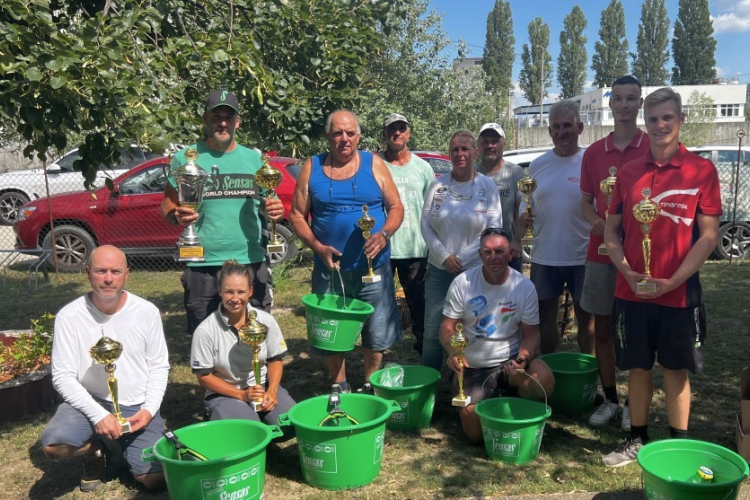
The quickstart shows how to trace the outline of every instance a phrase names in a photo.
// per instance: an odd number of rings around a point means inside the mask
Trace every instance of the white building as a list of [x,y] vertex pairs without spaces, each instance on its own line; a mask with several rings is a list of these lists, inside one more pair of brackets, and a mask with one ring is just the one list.
[[[676,85],[670,87],[682,96],[683,110],[689,118],[689,102],[691,94],[695,92],[704,94],[713,101],[716,114],[715,123],[738,122],[744,122],[744,108],[747,101],[747,85],[736,83],[723,83],[710,85]],[[612,88],[606,87],[572,98],[579,102],[582,121],[585,125],[594,126],[598,125],[613,126],[614,122],[612,113],[609,107],[609,100]],[[647,87],[643,86],[642,91],[642,98],[664,86]],[[638,121],[638,125],[644,125],[643,110],[640,111]]]

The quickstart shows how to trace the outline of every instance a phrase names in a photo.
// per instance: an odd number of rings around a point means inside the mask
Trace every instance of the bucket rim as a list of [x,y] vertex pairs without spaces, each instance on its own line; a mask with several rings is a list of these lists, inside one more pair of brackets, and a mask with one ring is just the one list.
[[372,373],[370,377],[370,382],[373,387],[390,391],[399,392],[410,392],[416,389],[422,389],[435,384],[439,382],[441,377],[441,373],[433,368],[421,365],[400,365],[405,369],[415,369],[415,368],[435,376],[433,381],[415,385],[411,385],[404,387],[389,387],[379,384],[380,376],[385,369],[382,368]]
[[677,485],[693,485],[685,481],[665,478],[653,472],[646,467],[644,463],[656,454],[668,448],[674,449],[676,448],[683,452],[689,451],[696,445],[705,452],[709,452],[729,461],[741,471],[740,477],[730,481],[714,482],[709,484],[701,485],[702,489],[717,487],[724,487],[738,484],[744,481],[750,474],[750,467],[745,459],[735,452],[723,446],[705,441],[693,439],[666,439],[649,442],[638,452],[637,461],[644,474],[647,474],[667,483]]
[[[342,314],[365,315],[369,315],[373,313],[375,309],[371,304],[352,297],[345,297],[335,294],[329,294],[311,293],[303,296],[301,300],[305,306],[324,311]],[[350,310],[345,310],[323,306],[311,302],[313,297],[320,297],[325,298],[327,297],[339,299],[343,299],[346,307],[356,304],[358,308],[359,306],[365,310],[358,310],[354,311]]]
[[341,428],[313,426],[308,424],[295,422],[293,418],[293,413],[299,412],[302,404],[303,407],[305,403],[317,399],[323,399],[327,400],[329,396],[325,395],[316,396],[299,402],[292,407],[286,415],[289,419],[290,424],[296,428],[297,427],[307,430],[323,432],[343,432],[356,431],[379,425],[387,420],[394,411],[391,401],[385,399],[374,395],[345,393],[340,395],[343,403],[343,399],[376,400],[385,408],[384,414],[372,420],[365,422]]
[[179,438],[179,433],[185,429],[197,429],[211,425],[228,422],[246,424],[257,429],[265,431],[265,436],[260,443],[253,447],[230,456],[202,461],[185,461],[163,456],[158,450],[158,446],[162,441],[166,441],[166,437],[163,436],[155,442],[152,448],[152,452],[158,461],[182,466],[193,467],[198,467],[217,464],[236,460],[246,457],[256,453],[267,446],[273,438],[271,426],[251,420],[239,419],[225,419],[198,423],[183,427],[172,432]]
[[549,365],[546,360],[550,360],[572,358],[584,360],[594,366],[581,370],[568,370],[555,368],[549,366],[550,370],[557,373],[564,374],[587,374],[598,370],[597,357],[589,354],[572,352],[557,352],[553,353],[550,353],[539,356],[539,359]]
[[[475,407],[475,413],[483,418],[502,423],[515,424],[526,424],[537,423],[546,420],[552,416],[552,410],[550,406],[540,401],[533,400],[517,397],[500,397],[498,398],[491,398],[482,400],[477,403]],[[522,401],[525,403],[531,403],[545,408],[544,414],[539,416],[523,419],[509,419],[501,418],[490,415],[483,410],[483,407],[487,406],[491,401],[494,404],[505,401]]]

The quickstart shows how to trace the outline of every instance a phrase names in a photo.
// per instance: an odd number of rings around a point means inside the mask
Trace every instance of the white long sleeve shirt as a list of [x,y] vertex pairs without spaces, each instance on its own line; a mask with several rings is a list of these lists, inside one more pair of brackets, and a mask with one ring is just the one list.
[[169,367],[167,348],[160,313],[153,304],[129,292],[126,292],[126,301],[122,309],[112,315],[104,314],[96,308],[86,294],[64,307],[58,314],[55,321],[52,354],[52,374],[54,387],[66,402],[83,413],[95,425],[110,413],[93,398],[111,401],[106,381],[108,377],[103,365],[96,363],[91,357],[89,350],[104,335],[122,343],[123,349],[121,356],[115,363],[116,367],[114,374],[118,382],[119,404],[129,406],[140,406],[154,416],[160,406],[167,386]]

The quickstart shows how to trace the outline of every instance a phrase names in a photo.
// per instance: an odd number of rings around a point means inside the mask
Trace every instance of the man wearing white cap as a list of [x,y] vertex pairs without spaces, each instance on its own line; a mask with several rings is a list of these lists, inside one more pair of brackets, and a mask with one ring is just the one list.
[[404,218],[400,227],[393,235],[391,241],[391,257],[390,261],[394,276],[398,274],[411,318],[411,329],[416,339],[414,348],[421,356],[424,328],[424,282],[427,264],[427,247],[420,230],[420,219],[425,195],[434,178],[434,172],[428,163],[410,152],[407,146],[410,136],[409,122],[405,116],[394,112],[385,118],[383,126],[383,135],[386,145],[386,150],[380,154],[390,171],[404,206]]
[[[523,168],[516,164],[503,159],[505,147],[505,133],[501,125],[497,123],[485,123],[480,129],[478,137],[478,147],[481,160],[475,167],[478,172],[491,178],[497,186],[501,200],[503,217],[503,228],[510,236],[510,240],[513,241],[513,230],[519,213],[518,209],[520,204],[522,195],[517,188],[517,181],[524,175]],[[516,245],[514,249],[514,260],[510,261],[509,266],[517,271],[522,273],[522,254],[520,246]]]

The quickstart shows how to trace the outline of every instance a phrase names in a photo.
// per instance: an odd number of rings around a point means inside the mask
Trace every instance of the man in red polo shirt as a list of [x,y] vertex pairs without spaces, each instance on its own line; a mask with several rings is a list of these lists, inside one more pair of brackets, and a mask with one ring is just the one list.
[[[638,452],[649,439],[647,429],[649,410],[653,394],[652,368],[655,361],[659,362],[665,383],[666,405],[671,438],[687,437],[691,394],[687,371],[699,374],[702,370],[703,346],[706,333],[705,311],[698,271],[717,244],[719,217],[722,213],[718,176],[715,167],[710,161],[689,152],[679,141],[679,130],[684,121],[680,95],[669,88],[661,88],[645,98],[645,121],[650,140],[650,151],[641,159],[629,162],[618,176],[605,229],[605,240],[610,257],[618,270],[614,308],[615,347],[618,369],[629,371],[629,400],[632,426],[629,438],[622,447],[603,458],[607,466],[622,466],[635,460]],[[646,275],[642,226],[633,215],[633,207],[648,196],[660,206],[660,212],[651,225],[650,276]],[[650,290],[638,287],[639,281],[652,286]]]
[[649,137],[637,127],[637,118],[643,102],[640,82],[632,76],[623,76],[612,84],[609,104],[614,120],[614,131],[604,138],[592,144],[585,152],[582,160],[580,188],[582,193],[581,212],[592,227],[587,251],[585,276],[581,301],[581,308],[595,316],[595,344],[598,367],[605,400],[589,418],[589,425],[596,427],[607,425],[622,415],[621,424],[623,430],[630,431],[629,407],[620,408],[616,386],[614,346],[611,331],[611,319],[617,270],[610,259],[603,244],[603,235],[609,199],[600,189],[600,182],[610,177],[610,168],[619,176],[623,164],[642,157],[649,151]]

